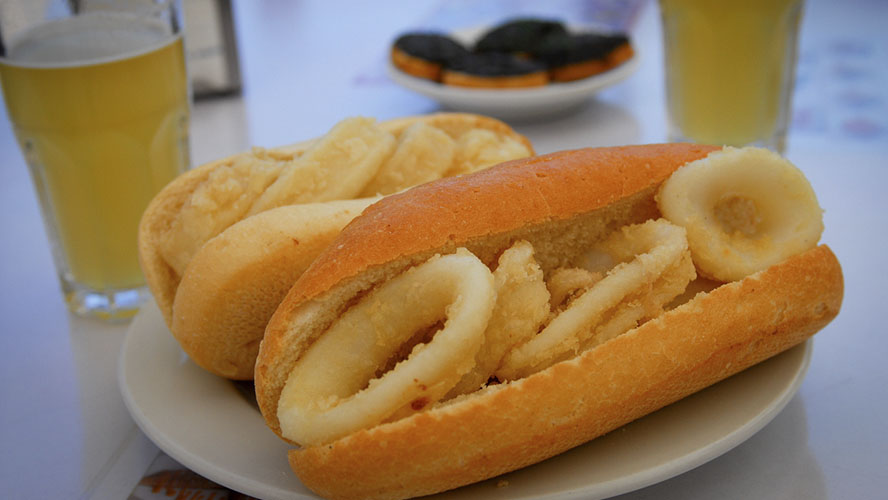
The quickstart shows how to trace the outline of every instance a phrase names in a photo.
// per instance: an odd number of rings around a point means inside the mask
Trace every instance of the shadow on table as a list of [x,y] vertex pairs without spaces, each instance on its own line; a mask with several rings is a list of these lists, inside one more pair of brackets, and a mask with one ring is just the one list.
[[587,147],[619,145],[637,143],[641,136],[640,126],[635,117],[626,109],[598,99],[590,99],[577,108],[560,113],[535,119],[509,120],[509,124],[519,132],[531,138],[538,155],[557,151]]

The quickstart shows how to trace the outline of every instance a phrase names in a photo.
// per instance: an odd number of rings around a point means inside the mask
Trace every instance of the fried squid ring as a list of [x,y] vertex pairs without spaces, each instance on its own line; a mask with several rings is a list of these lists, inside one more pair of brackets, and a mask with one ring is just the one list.
[[550,306],[552,310],[557,310],[568,304],[574,297],[583,292],[602,279],[603,274],[599,272],[594,272],[584,268],[570,267],[572,268],[559,268],[552,272],[547,282],[548,289],[551,295],[550,300]]
[[[577,354],[633,328],[641,321],[659,313],[664,305],[682,292],[695,275],[688,248],[684,229],[661,219],[623,228],[590,250],[599,258],[590,259],[599,262],[619,262],[603,278],[574,300],[537,335],[527,342],[510,351],[495,374],[502,380],[512,380],[529,375]],[[632,256],[629,262],[622,261],[628,256]]]
[[[472,368],[495,302],[494,280],[490,270],[474,255],[462,249],[455,254],[434,257],[375,288],[344,313],[307,350],[297,362],[286,383],[281,396],[278,413],[283,435],[295,442],[306,445],[326,442],[392,418],[418,411],[441,398]],[[439,324],[443,319],[445,323],[428,342],[422,339],[410,348],[409,355],[384,374],[379,375],[416,335]]]
[[738,280],[815,246],[823,230],[822,211],[810,184],[799,169],[775,153],[761,148],[726,149],[681,167],[662,185],[657,200],[661,213],[670,221],[686,228],[692,257],[702,275],[722,281]]
[[476,391],[486,384],[500,364],[507,351],[535,335],[548,314],[549,295],[541,268],[534,257],[534,249],[528,241],[520,240],[503,252],[493,273],[497,298],[491,317],[484,335],[484,342],[476,355],[475,365],[448,394],[445,399]]

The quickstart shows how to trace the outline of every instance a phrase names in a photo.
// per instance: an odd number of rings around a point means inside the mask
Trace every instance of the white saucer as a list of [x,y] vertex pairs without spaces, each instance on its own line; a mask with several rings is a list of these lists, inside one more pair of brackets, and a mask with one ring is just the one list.
[[[733,377],[589,443],[531,467],[433,497],[443,499],[514,499],[603,498],[632,491],[667,479],[712,460],[743,442],[774,418],[797,392],[810,362],[813,342],[809,341]],[[290,471],[286,456],[288,446],[266,427],[256,407],[230,382],[203,371],[187,358],[168,330],[156,306],[150,302],[134,319],[124,344],[119,365],[119,384],[129,411],[144,433],[172,458],[209,479],[243,493],[265,499],[301,499],[316,498]]]
[[[558,114],[578,106],[598,92],[627,78],[637,69],[639,62],[637,51],[634,56],[617,67],[603,73],[577,81],[561,83],[552,83],[542,87],[520,89],[480,89],[450,86],[411,76],[398,69],[389,60],[387,64],[388,75],[395,82],[403,87],[436,100],[444,107],[452,110],[478,113],[504,119],[527,119]],[[468,45],[485,30],[478,28],[473,28],[452,33],[452,37]],[[579,31],[582,29],[572,27],[572,31]]]

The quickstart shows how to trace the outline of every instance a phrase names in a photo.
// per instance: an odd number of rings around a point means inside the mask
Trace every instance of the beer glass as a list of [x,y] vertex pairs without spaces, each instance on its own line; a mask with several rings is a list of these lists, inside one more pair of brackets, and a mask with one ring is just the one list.
[[[94,1],[67,2],[49,2],[5,2],[0,5],[0,41],[0,80],[10,121],[29,169],[41,208],[63,294],[70,309],[80,315],[111,319],[125,318],[134,314],[147,295],[137,256],[137,227],[143,210],[159,189],[189,166],[188,126],[190,101],[185,65],[179,3],[168,1]],[[44,5],[52,5],[48,12],[34,11]]]
[[660,0],[665,58],[666,91],[671,140],[738,146],[749,145],[763,146],[782,153],[785,148],[786,134],[790,119],[799,27],[803,6],[802,0]]

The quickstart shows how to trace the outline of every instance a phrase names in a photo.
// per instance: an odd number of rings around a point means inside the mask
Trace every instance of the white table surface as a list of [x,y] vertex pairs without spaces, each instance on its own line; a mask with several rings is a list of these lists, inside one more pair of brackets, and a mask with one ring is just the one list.
[[[683,475],[630,494],[625,498],[811,498],[815,499],[884,498],[888,487],[888,434],[883,423],[888,419],[888,342],[883,321],[886,305],[886,197],[882,188],[888,179],[888,37],[883,26],[888,16],[888,2],[873,0],[844,2],[811,1],[804,17],[795,121],[786,155],[807,173],[826,211],[823,241],[831,245],[843,265],[846,282],[845,304],[839,317],[816,337],[813,362],[799,393],[776,419],[745,443],[717,459]],[[0,116],[0,380],[0,491],[5,498],[126,498],[158,451],[128,416],[117,386],[117,358],[128,325],[109,325],[71,316],[65,309],[27,170],[15,142],[6,115]],[[446,26],[468,2],[416,2],[408,9],[403,2],[266,1],[236,3],[235,14],[245,89],[242,97],[197,103],[193,108],[192,147],[195,165],[257,145],[275,146],[317,136],[345,116],[364,115],[385,119],[437,110],[437,104],[387,82],[383,69],[387,45],[396,33],[419,25]],[[642,58],[638,72],[625,82],[604,92],[574,113],[541,122],[513,123],[542,153],[570,148],[665,141],[660,34],[656,4],[645,3],[631,29]],[[486,15],[498,14],[487,3]]]

